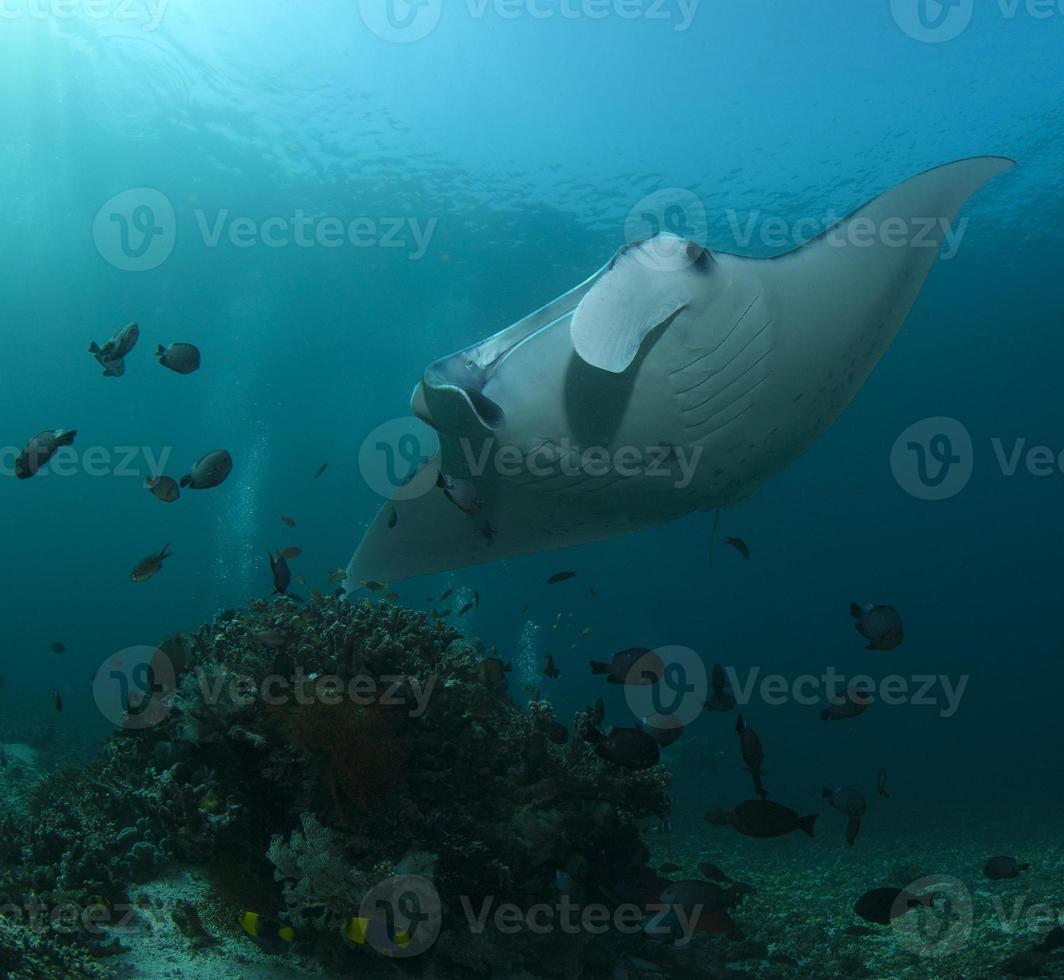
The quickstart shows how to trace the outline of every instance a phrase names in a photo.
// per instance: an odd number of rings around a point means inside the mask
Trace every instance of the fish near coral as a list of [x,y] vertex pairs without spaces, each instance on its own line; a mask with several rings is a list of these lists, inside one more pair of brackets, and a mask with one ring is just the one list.
[[163,568],[163,562],[173,554],[168,550],[170,546],[168,542],[158,553],[146,557],[138,563],[129,576],[131,582],[140,584],[147,581],[156,575]]

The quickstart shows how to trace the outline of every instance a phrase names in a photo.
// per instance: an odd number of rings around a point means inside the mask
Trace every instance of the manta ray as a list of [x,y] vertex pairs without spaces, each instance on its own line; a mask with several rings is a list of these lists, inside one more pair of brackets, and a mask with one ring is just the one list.
[[960,209],[984,183],[1016,165],[1003,157],[977,157],[947,164],[914,177],[876,198],[815,239],[786,254],[767,259],[717,252],[668,232],[622,248],[609,264],[569,292],[499,333],[429,365],[413,393],[412,412],[436,431],[439,447],[384,504],[348,566],[348,592],[365,580],[389,581],[594,541],[647,528],[699,511],[734,507],[807,450],[839,417],[884,353],[911,309]]

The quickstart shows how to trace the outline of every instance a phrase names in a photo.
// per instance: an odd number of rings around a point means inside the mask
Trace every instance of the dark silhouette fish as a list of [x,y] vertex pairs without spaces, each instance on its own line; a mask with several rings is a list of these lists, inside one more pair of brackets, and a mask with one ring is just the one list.
[[33,476],[52,459],[60,448],[72,445],[77,434],[76,430],[44,430],[31,438],[21,451],[15,462],[15,474],[18,479],[24,480]]
[[561,674],[555,663],[553,656],[549,654],[547,654],[545,663],[544,676],[551,679],[556,680],[560,678]]
[[889,794],[886,788],[887,771],[885,768],[881,768],[877,775],[877,791],[879,795],[884,798],[889,798]]
[[159,500],[166,503],[172,503],[179,499],[180,491],[177,481],[167,476],[146,479],[143,487],[148,490]]
[[596,754],[602,759],[629,769],[638,770],[650,768],[659,762],[660,756],[658,744],[652,737],[642,730],[634,727],[613,727],[606,735],[597,729],[589,729],[586,739],[594,744]]
[[121,377],[125,372],[124,358],[130,353],[138,341],[140,332],[138,324],[134,322],[122,328],[108,341],[101,347],[95,341],[91,342],[88,350],[101,366],[105,377]]
[[867,810],[867,804],[864,796],[859,790],[847,788],[840,788],[833,790],[825,788],[822,792],[823,798],[829,801],[830,805],[849,818],[846,831],[846,838],[848,845],[853,846],[860,831],[861,821]]
[[657,684],[664,672],[664,664],[655,652],[646,648],[637,647],[626,649],[615,654],[610,662],[590,661],[592,675],[605,675],[609,684],[635,686],[645,686]]
[[549,577],[547,581],[548,585],[558,584],[571,579],[577,577],[577,573],[573,571],[563,571],[554,574]]
[[195,345],[188,343],[175,343],[168,348],[158,344],[155,354],[161,365],[176,373],[183,375],[188,375],[198,370],[201,364],[201,353]]
[[324,462],[318,469],[315,473],[313,479],[317,480],[324,474],[330,464]]
[[819,814],[801,816],[795,811],[781,804],[761,799],[742,802],[730,811],[717,811],[706,814],[705,820],[716,826],[730,826],[744,836],[763,839],[781,837],[800,830],[810,837],[814,837],[814,826]]
[[711,681],[713,693],[705,703],[706,710],[717,712],[726,712],[735,708],[736,700],[733,695],[726,690],[726,675],[723,667],[719,664],[715,664],[712,671]]
[[755,793],[763,799],[767,799],[767,793],[762,784],[764,753],[762,744],[756,732],[746,724],[743,715],[739,714],[736,725],[736,730],[740,740],[740,747],[743,760],[752,776]]
[[724,544],[732,547],[740,553],[744,559],[750,560],[750,550],[746,543],[741,538],[727,537],[724,540]]
[[872,702],[871,692],[867,689],[854,687],[849,690],[846,695],[839,697],[820,713],[822,720],[832,721],[847,720],[858,716],[864,713]]
[[275,594],[282,595],[286,594],[292,578],[290,569],[284,556],[280,553],[270,553],[268,556]]
[[198,490],[210,489],[218,486],[225,481],[232,472],[233,462],[230,454],[225,448],[209,452],[197,461],[190,472],[180,479],[180,487]]
[[918,907],[930,908],[932,896],[918,896],[905,890],[889,887],[883,887],[867,891],[854,905],[854,913],[866,921],[884,925]]
[[1018,877],[1021,872],[1030,869],[1030,864],[1018,862],[1013,856],[997,856],[988,860],[984,866],[983,871],[984,876],[991,880],[1006,880]]
[[893,607],[882,605],[874,605],[864,610],[857,602],[851,602],[850,607],[850,614],[856,621],[855,628],[868,642],[866,650],[889,651],[896,649],[904,640],[904,631],[901,617]]
[[162,569],[164,561],[173,554],[169,551],[169,542],[156,554],[148,556],[141,560],[130,574],[130,582],[141,583],[148,581]]

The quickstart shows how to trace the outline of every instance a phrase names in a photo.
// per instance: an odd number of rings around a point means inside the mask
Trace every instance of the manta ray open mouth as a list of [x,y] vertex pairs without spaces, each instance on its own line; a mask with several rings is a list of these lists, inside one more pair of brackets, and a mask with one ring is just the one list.
[[[694,511],[734,506],[803,452],[840,416],[891,342],[915,301],[962,206],[984,183],[1015,165],[1003,157],[978,157],[945,165],[912,178],[876,198],[812,241],[776,259],[753,259],[709,250],[668,233],[621,250],[607,266],[568,293],[498,334],[429,366],[414,393],[412,411],[440,433],[440,454],[424,466],[470,481],[481,506],[475,515],[455,507],[433,479],[417,481],[429,489],[418,497],[400,487],[366,534],[348,568],[349,591],[361,580],[389,581],[537,551],[593,541],[662,523]],[[567,468],[562,463],[585,455],[591,446],[610,462],[605,469]],[[665,446],[668,465],[622,468],[619,461],[650,457]],[[690,479],[677,480],[675,470],[690,461]],[[898,241],[899,226],[921,232]],[[494,465],[505,453],[512,466]]]

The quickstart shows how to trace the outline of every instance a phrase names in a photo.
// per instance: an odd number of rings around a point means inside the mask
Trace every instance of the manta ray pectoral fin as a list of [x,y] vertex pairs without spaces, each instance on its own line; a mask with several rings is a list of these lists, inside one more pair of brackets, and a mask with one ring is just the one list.
[[709,259],[702,247],[670,234],[665,233],[620,251],[608,270],[591,288],[577,306],[570,325],[571,339],[577,355],[590,365],[612,373],[623,373],[634,361],[644,340],[656,328],[690,303],[696,296],[700,278]]

